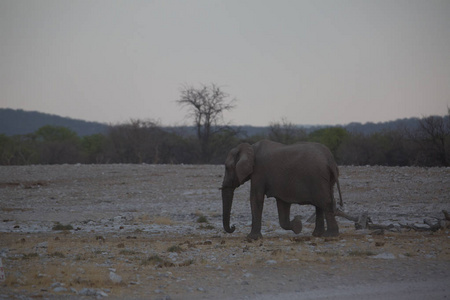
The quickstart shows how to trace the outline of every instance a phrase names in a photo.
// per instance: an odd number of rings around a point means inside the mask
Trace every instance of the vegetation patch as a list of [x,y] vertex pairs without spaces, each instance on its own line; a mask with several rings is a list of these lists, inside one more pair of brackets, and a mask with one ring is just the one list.
[[373,256],[377,254],[369,250],[352,250],[348,252],[348,255],[354,257],[360,257]]
[[325,257],[336,257],[340,256],[340,253],[336,251],[325,251],[324,252],[320,252],[316,253],[318,254]]
[[48,255],[51,257],[64,258],[65,258],[65,255],[61,252],[58,251],[54,252]]
[[301,236],[299,237],[292,237],[290,240],[293,242],[297,243],[301,243],[311,241],[312,238],[309,236]]
[[[181,90],[180,100],[175,101],[180,105],[189,109],[188,117],[193,118],[197,134],[197,140],[193,141],[190,135],[180,134],[193,129],[189,126],[177,133],[154,122],[141,120],[133,120],[105,128],[104,124],[81,123],[74,126],[75,120],[64,119],[64,126],[45,125],[40,128],[29,128],[30,134],[9,136],[4,134],[0,135],[0,146],[5,154],[0,156],[0,165],[9,165],[83,163],[89,164],[106,163],[137,163],[160,164],[185,163],[183,164],[202,163],[222,164],[224,159],[223,149],[230,149],[240,142],[258,140],[264,138],[287,144],[306,141],[322,143],[328,147],[336,158],[339,164],[349,165],[424,166],[448,166],[450,159],[449,155],[450,119],[447,111],[442,112],[446,116],[430,116],[419,119],[413,118],[375,124],[370,122],[365,124],[353,123],[343,126],[310,128],[296,125],[285,119],[273,122],[264,128],[257,128],[250,126],[226,126],[221,122],[222,112],[232,109],[236,105],[221,88],[213,84],[209,86],[194,87],[187,86]],[[31,182],[20,186],[27,188],[34,188],[42,186],[47,182]],[[150,142],[143,143],[141,139],[130,139],[129,136],[148,136]],[[6,116],[28,114],[11,110],[5,113]],[[0,188],[13,187],[16,182],[0,183]],[[188,176],[193,178],[206,176],[201,172]],[[211,131],[212,126],[224,130]],[[93,126],[98,133],[91,135]],[[16,119],[29,119],[27,115]],[[243,131],[247,133],[245,137],[240,136]],[[73,131],[76,126],[81,133]],[[149,176],[163,176],[160,174],[152,174]],[[365,151],[369,147],[372,151]]]
[[214,230],[215,228],[214,226],[210,224],[205,224],[207,225],[202,225],[198,228],[201,229],[210,230]]
[[121,250],[119,253],[119,254],[124,255],[136,255],[140,253],[141,252],[133,251],[135,250],[123,249],[125,250]]
[[22,259],[23,260],[25,260],[39,257],[39,254],[37,253],[30,253],[26,254],[23,254]]
[[179,264],[178,266],[182,267],[189,266],[195,263],[196,262],[192,259],[188,259],[190,260],[187,260]]
[[163,225],[173,225],[173,221],[169,218],[167,217],[163,217],[159,216],[161,217],[155,217],[153,221],[154,224]]
[[162,258],[158,255],[153,255],[147,258],[148,259],[143,260],[141,264],[145,266],[148,265],[153,265],[159,268],[166,267],[172,267],[176,265]]
[[5,212],[22,211],[20,212],[30,211],[33,209],[27,208],[16,208],[2,207],[1,210]]
[[0,182],[0,188],[15,187],[20,186],[20,183],[16,182]]
[[175,245],[170,247],[166,250],[169,252],[173,252],[180,253],[183,251],[182,247],[179,246],[179,245]]
[[74,229],[72,225],[69,224],[65,225],[62,224],[58,222],[52,227],[52,230],[58,231],[65,230],[72,230]]
[[207,223],[209,222],[207,218],[208,217],[201,215],[203,216],[199,216],[197,220],[197,223]]

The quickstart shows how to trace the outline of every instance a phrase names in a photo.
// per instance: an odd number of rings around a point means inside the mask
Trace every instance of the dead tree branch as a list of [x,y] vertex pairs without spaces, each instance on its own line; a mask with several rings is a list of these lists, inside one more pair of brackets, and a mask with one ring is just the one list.
[[[374,224],[369,216],[367,210],[358,216],[352,216],[341,210],[337,208],[335,215],[349,220],[355,223],[355,229],[358,230],[363,229],[376,230],[380,230],[399,231],[403,229],[419,231],[437,231],[441,229],[445,229],[450,228],[450,216],[447,211],[443,210],[444,219],[436,218],[438,222],[435,222],[431,219],[424,219],[424,223],[429,227],[418,226],[414,224],[402,224],[396,225],[392,224],[386,225]],[[309,218],[310,220],[314,215]]]

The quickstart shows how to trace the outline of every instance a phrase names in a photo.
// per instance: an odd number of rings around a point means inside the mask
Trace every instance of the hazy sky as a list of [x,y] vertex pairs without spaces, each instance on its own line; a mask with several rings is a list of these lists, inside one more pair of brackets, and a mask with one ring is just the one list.
[[444,115],[450,105],[450,1],[417,0],[323,1],[238,0],[132,1],[0,0],[0,107],[39,111],[86,120],[116,123],[139,118],[159,121],[164,125],[187,124],[186,111],[176,105],[182,86],[215,83],[237,100],[237,107],[224,117],[235,125],[265,125],[283,118],[295,124],[345,124],[351,122],[376,122],[435,114]]

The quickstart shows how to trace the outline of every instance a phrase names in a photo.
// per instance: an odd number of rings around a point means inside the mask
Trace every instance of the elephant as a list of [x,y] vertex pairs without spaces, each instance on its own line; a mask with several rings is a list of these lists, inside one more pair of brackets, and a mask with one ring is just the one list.
[[[223,228],[228,233],[232,233],[236,230],[234,225],[230,227],[230,215],[235,189],[250,179],[250,199],[252,218],[251,232],[246,236],[250,240],[256,240],[262,238],[261,229],[262,213],[265,196],[276,198],[280,226],[286,230],[291,230],[298,235],[302,229],[302,225],[300,215],[290,221],[290,209],[292,204],[314,205],[316,213],[315,228],[312,236],[339,236],[339,230],[338,225],[335,219],[336,205],[334,197],[334,184],[336,183],[339,193],[340,203],[342,207],[342,198],[338,178],[339,173],[337,165],[331,152],[327,147],[319,143],[305,142],[290,145],[286,145],[268,140],[262,140],[252,145],[248,143],[241,143],[229,152],[225,162],[225,173],[221,189],[223,205]],[[325,232],[324,218],[326,218],[327,228]]]

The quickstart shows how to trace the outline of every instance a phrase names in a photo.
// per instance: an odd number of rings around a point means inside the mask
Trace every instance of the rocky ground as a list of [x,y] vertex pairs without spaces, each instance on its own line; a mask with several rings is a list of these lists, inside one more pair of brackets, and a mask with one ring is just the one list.
[[220,187],[223,174],[223,166],[143,165],[62,165],[46,166],[0,167],[0,257],[3,263],[5,279],[0,285],[0,298],[79,298],[214,299],[349,299],[353,298],[378,299],[418,299],[422,298],[437,299],[450,295],[450,230],[420,231],[400,229],[398,224],[413,224],[424,229],[430,228],[422,222],[426,217],[433,222],[443,218],[442,210],[450,210],[450,168],[340,167],[340,180],[346,212],[355,216],[367,210],[374,224],[397,225],[392,231],[355,230],[353,222],[338,217],[341,233],[338,238],[311,238],[313,225],[305,221],[314,211],[312,207],[302,206],[293,207],[293,215],[302,215],[304,231],[297,235],[279,228],[275,200],[266,199],[263,218],[263,240],[247,242],[245,236],[250,230],[249,183],[236,190],[231,222],[238,228],[232,235],[222,231]]

